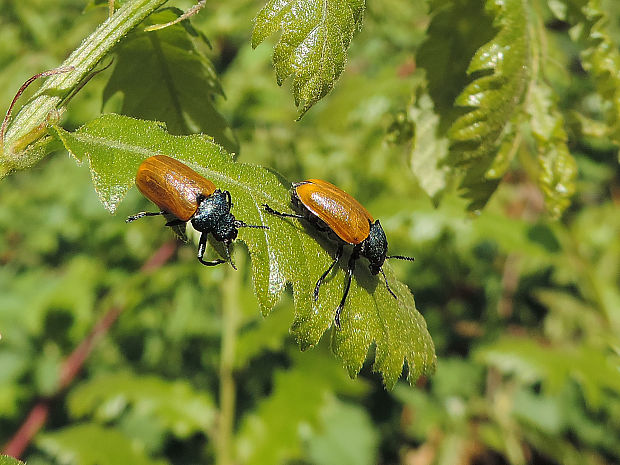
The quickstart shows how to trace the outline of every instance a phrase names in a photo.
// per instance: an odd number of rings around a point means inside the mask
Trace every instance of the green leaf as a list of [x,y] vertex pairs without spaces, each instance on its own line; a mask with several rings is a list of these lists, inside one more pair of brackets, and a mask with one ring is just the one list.
[[448,139],[441,136],[439,131],[440,117],[435,113],[433,102],[427,94],[422,94],[408,110],[408,116],[415,124],[415,134],[413,146],[411,152],[411,168],[423,190],[437,203],[447,185],[450,173],[448,167],[443,164],[448,154]]
[[526,109],[530,115],[532,132],[538,145],[540,170],[538,182],[540,187],[544,194],[547,208],[553,217],[558,218],[570,204],[570,199],[575,191],[575,181],[577,174],[577,165],[570,153],[567,144],[567,139],[563,118],[557,109],[552,99],[551,89],[543,83],[537,82],[530,87],[530,98]]
[[604,397],[605,390],[620,391],[620,374],[616,360],[594,347],[581,346],[577,347],[553,347],[542,345],[532,340],[508,337],[504,337],[496,342],[480,349],[475,353],[478,359],[496,367],[501,371],[509,374],[514,373],[525,382],[530,383],[542,382],[545,390],[550,393],[557,393],[564,386],[568,379],[572,379],[580,384],[584,395],[589,405],[596,408]]
[[[231,152],[238,151],[238,144],[225,119],[214,106],[214,98],[223,93],[212,63],[199,48],[202,38],[197,32],[183,22],[154,32],[145,32],[142,28],[127,36],[114,50],[116,57],[115,67],[103,94],[104,103],[118,93],[123,95],[121,112],[129,116],[165,122],[170,134],[206,133]],[[179,15],[177,10],[167,9],[150,16],[143,24],[148,25],[164,23],[176,19]]]
[[471,59],[479,48],[493,38],[493,27],[491,19],[484,11],[484,0],[431,0],[430,5],[432,19],[428,27],[426,40],[422,43],[416,55],[416,64],[425,71],[429,94],[433,100],[435,111],[440,115],[442,132],[453,123],[459,115],[455,113],[454,102],[467,78],[467,71]]
[[331,398],[327,405],[323,407],[321,414],[322,430],[317,434],[313,435],[307,440],[309,456],[312,463],[319,465],[371,465],[377,463],[378,434],[368,414],[362,407],[344,403]]
[[605,117],[609,126],[607,130],[609,136],[618,146],[620,142],[620,52],[609,30],[609,17],[599,0],[555,0],[552,10],[560,20],[566,21],[573,26],[570,32],[571,38],[582,46],[581,59],[583,68],[591,75],[595,82],[597,91],[605,103]]
[[273,61],[279,86],[288,76],[293,76],[293,93],[296,106],[301,106],[299,118],[331,90],[344,69],[347,51],[354,34],[361,29],[365,6],[364,0],[269,0],[256,17],[251,43],[254,48],[279,29],[282,29],[282,34],[274,50]]
[[357,397],[367,390],[363,384],[351,382],[334,363],[327,362],[318,350],[302,356],[295,354],[292,368],[276,372],[273,378],[273,387],[268,397],[262,400],[254,410],[243,418],[237,438],[236,445],[237,463],[276,464],[285,463],[289,460],[302,457],[303,429],[318,430],[322,425],[322,413],[333,401],[334,390],[345,395]]
[[213,400],[205,391],[198,392],[186,381],[169,381],[153,376],[135,376],[130,373],[115,373],[96,377],[80,385],[71,391],[68,401],[68,409],[74,417],[84,417],[94,413],[96,417],[102,421],[109,421],[115,418],[129,405],[142,416],[151,416],[164,427],[174,433],[177,437],[186,438],[196,433],[203,433],[214,425],[216,412]]
[[105,428],[101,426],[89,423],[68,427],[52,432],[42,434],[37,437],[36,445],[59,462],[65,464],[88,465],[116,465],[122,463],[129,463],[133,465],[164,465],[167,461],[151,459],[147,456],[142,446],[133,441],[120,431],[110,428]]
[[248,366],[253,358],[265,351],[277,351],[281,350],[289,334],[289,329],[291,321],[291,315],[284,309],[277,308],[271,312],[269,318],[256,322],[249,328],[245,328],[238,336],[235,351],[235,368],[244,368]]
[[[137,120],[117,115],[105,115],[72,133],[54,128],[68,150],[78,159],[88,156],[95,186],[105,206],[112,211],[134,182],[134,176],[141,161],[150,155],[167,154],[184,162],[222,188],[230,191],[235,204],[233,213],[248,224],[266,224],[270,230],[242,229],[238,238],[247,244],[252,260],[254,289],[264,314],[269,314],[288,282],[292,282],[295,310],[292,331],[303,350],[316,345],[326,330],[333,326],[335,312],[343,293],[345,273],[341,266],[326,280],[317,303],[312,298],[316,280],[331,263],[336,246],[304,222],[284,219],[267,214],[261,205],[266,204],[277,210],[284,211],[290,208],[289,184],[270,171],[260,167],[234,162],[230,156],[210,139],[204,136],[171,136],[157,123]],[[342,330],[332,329],[332,349],[341,359],[351,376],[355,376],[361,368],[371,344],[376,344],[375,370],[381,372],[386,386],[390,389],[400,376],[405,362],[408,366],[408,380],[413,383],[419,376],[431,374],[435,365],[434,346],[423,318],[416,308],[414,299],[407,286],[397,281],[389,265],[384,265],[384,270],[397,299],[393,298],[382,281],[371,274],[362,261],[356,269],[347,302],[341,316]]]
[[509,124],[518,112],[530,79],[529,69],[530,53],[529,13],[523,0],[488,0],[486,4],[487,11],[495,17],[494,24],[498,31],[494,38],[477,51],[470,64],[467,72],[473,80],[456,99],[455,104],[467,111],[452,124],[449,134],[452,143],[450,161],[466,170],[461,184],[464,194],[471,201],[470,209],[482,208],[496,188],[503,173],[499,173],[494,161],[504,139],[510,132]]
[[24,465],[24,463],[12,457],[5,455],[0,455],[0,465]]

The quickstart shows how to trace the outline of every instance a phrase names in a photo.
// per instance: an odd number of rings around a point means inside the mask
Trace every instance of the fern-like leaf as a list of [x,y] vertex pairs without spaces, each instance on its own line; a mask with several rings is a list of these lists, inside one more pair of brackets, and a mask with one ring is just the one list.
[[567,146],[567,136],[564,127],[564,120],[553,102],[551,89],[544,84],[538,83],[531,86],[528,109],[531,119],[531,129],[538,146],[540,171],[538,179],[539,186],[544,193],[547,209],[553,217],[558,218],[570,203],[570,199],[575,191],[575,180],[577,173],[577,165]]
[[331,90],[344,69],[347,51],[354,34],[361,29],[365,5],[364,0],[270,0],[256,17],[251,43],[254,48],[279,29],[282,29],[282,34],[274,50],[273,61],[279,86],[288,76],[293,76],[293,93],[296,106],[300,107],[299,118]]
[[520,106],[530,78],[529,66],[530,54],[529,46],[530,40],[528,13],[524,0],[487,0],[486,10],[495,17],[494,24],[498,31],[495,37],[479,49],[471,61],[467,72],[474,79],[457,98],[455,104],[469,110],[457,119],[452,126],[449,133],[452,143],[450,161],[456,165],[465,168],[465,175],[461,184],[464,193],[471,201],[470,208],[477,209],[483,207],[499,183],[501,175],[493,164],[504,138],[510,134],[510,123]]
[[581,53],[582,67],[593,77],[597,91],[606,105],[607,134],[616,144],[620,146],[620,51],[617,44],[613,41],[607,27],[609,19],[599,0],[558,0],[550,3],[551,9],[560,20],[567,21],[572,27],[570,34],[571,38],[585,48]]

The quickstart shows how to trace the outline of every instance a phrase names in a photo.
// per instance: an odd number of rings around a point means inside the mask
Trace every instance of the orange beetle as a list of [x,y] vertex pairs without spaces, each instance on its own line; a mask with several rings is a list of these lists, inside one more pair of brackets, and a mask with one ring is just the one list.
[[[176,218],[165,225],[176,226],[191,221],[194,228],[202,233],[199,242],[197,258],[203,265],[212,266],[229,261],[232,267],[236,268],[230,257],[230,245],[237,236],[239,227],[269,229],[265,226],[248,225],[234,217],[230,211],[233,206],[230,193],[216,188],[214,184],[181,162],[165,155],[156,155],[148,158],[141,163],[136,176],[136,185],[143,195],[160,207],[160,212],[142,212],[127,218],[126,223],[143,217],[170,214]],[[226,260],[219,259],[204,262],[203,258],[206,248],[207,237],[210,232],[216,240],[225,243],[228,256]]]
[[302,214],[292,214],[279,212],[264,204],[265,211],[281,217],[289,217],[309,220],[321,231],[326,232],[339,243],[335,259],[324,273],[319,277],[314,290],[314,301],[318,299],[320,287],[327,276],[341,257],[344,245],[349,244],[354,247],[347,264],[347,279],[344,292],[334,318],[336,326],[340,329],[340,315],[345,304],[347,298],[356,261],[362,256],[368,259],[370,272],[374,275],[381,273],[383,277],[387,288],[391,295],[396,298],[389,285],[382,267],[386,258],[393,258],[413,261],[415,258],[397,255],[387,256],[388,242],[379,221],[374,219],[370,213],[354,198],[342,190],[330,183],[319,179],[311,179],[292,184],[291,195],[293,206]]

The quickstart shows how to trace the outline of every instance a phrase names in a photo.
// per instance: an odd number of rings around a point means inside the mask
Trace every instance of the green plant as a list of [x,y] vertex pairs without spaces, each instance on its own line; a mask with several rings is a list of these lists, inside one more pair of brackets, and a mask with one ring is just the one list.
[[[27,76],[59,66],[66,50],[76,50],[38,90],[27,89],[3,134],[0,161],[1,183],[0,316],[0,436],[7,441],[26,416],[24,406],[37,399],[46,409],[49,425],[28,450],[29,463],[190,463],[454,463],[482,459],[495,463],[613,463],[620,455],[617,445],[620,233],[617,218],[617,26],[609,21],[619,9],[612,1],[448,1],[371,3],[329,0],[268,2],[261,10],[248,0],[208,5],[190,20],[150,33],[143,27],[172,21],[193,5],[187,1],[163,9],[164,1],[117,1],[117,11],[107,20],[109,2],[93,0],[77,22],[81,1],[63,0],[43,9],[34,1],[9,4],[0,20],[1,98],[7,104]],[[233,194],[235,214],[249,223],[270,225],[270,232],[243,231],[234,253],[239,272],[223,266],[207,270],[196,264],[193,247],[179,247],[155,218],[127,226],[122,219],[148,205],[131,188],[139,161],[157,152],[176,156]],[[329,265],[335,246],[301,225],[265,215],[260,204],[289,209],[288,179],[293,180],[324,177],[344,188],[380,217],[393,250],[416,256],[416,263],[385,267],[396,300],[361,266],[355,276],[342,331],[329,329],[342,292],[343,270],[338,268],[314,305],[311,296],[317,276]],[[277,84],[289,85],[299,111],[291,107],[286,91],[275,87],[268,38],[280,31],[272,53]],[[385,392],[372,370],[380,372],[388,389],[395,385],[404,368],[414,388],[401,384]],[[71,159],[47,155],[62,150],[90,167],[91,177]],[[45,49],[29,63],[21,50]],[[55,43],[49,37],[65,25],[65,37]],[[432,376],[436,348],[440,356],[438,373]]]

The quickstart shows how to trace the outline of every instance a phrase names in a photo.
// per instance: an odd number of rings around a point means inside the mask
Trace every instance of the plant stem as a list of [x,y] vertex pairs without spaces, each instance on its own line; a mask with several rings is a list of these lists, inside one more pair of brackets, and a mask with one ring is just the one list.
[[[234,367],[237,333],[239,317],[239,293],[241,277],[241,272],[232,270],[230,266],[227,275],[222,284],[222,337],[220,371],[220,410],[217,440],[217,452],[216,465],[233,465],[232,442],[235,412],[236,390],[234,378]],[[238,254],[240,258],[237,263],[239,269],[242,270],[245,259],[244,254]]]
[[41,88],[21,110],[8,128],[3,147],[0,147],[2,162],[10,166],[1,171],[4,173],[12,169],[31,166],[46,155],[46,151],[33,151],[32,159],[22,160],[28,157],[28,153],[24,150],[29,143],[33,142],[31,135],[35,134],[39,138],[46,133],[40,129],[46,128],[50,115],[55,115],[66,97],[71,94],[97,65],[112,49],[116,44],[145,18],[168,0],[134,0],[126,3],[112,16],[100,25],[65,61],[60,67],[74,69],[70,72],[54,75],[48,78]]

